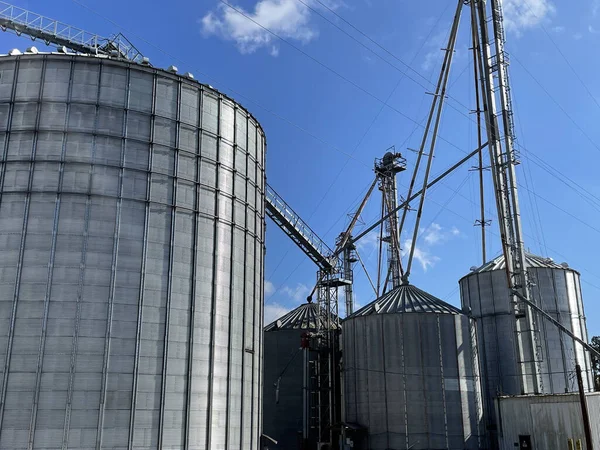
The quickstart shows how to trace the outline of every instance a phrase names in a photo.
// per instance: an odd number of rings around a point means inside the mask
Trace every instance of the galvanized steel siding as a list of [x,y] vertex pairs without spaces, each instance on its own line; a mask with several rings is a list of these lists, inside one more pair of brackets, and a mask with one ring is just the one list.
[[150,68],[89,57],[58,55],[28,55],[0,58],[0,177],[0,359],[0,448],[89,448],[258,449],[260,423],[262,292],[264,245],[264,137],[259,125],[241,107],[211,89],[172,74]]
[[[498,395],[518,395],[522,393],[519,380],[517,347],[515,343],[515,319],[506,282],[505,270],[482,270],[468,275],[460,281],[462,305],[469,308],[476,321],[479,340],[479,351],[484,379],[486,411],[493,431],[497,426],[493,399]],[[540,350],[538,355],[524,355],[529,360],[541,357],[540,370],[544,393],[560,393],[576,391],[575,359],[582,365],[585,390],[590,390],[593,385],[589,355],[585,354],[582,347],[560,332],[555,326],[538,317],[539,340]],[[532,282],[533,300],[549,314],[583,340],[588,340],[578,272],[569,269],[546,267],[531,267],[528,269]],[[526,387],[525,393],[534,393]],[[522,339],[533,339],[530,335]]]
[[382,450],[390,448],[405,449],[477,449],[480,445],[480,421],[482,415],[477,364],[473,356],[475,343],[467,316],[453,314],[421,313],[377,314],[349,318],[343,322],[344,378],[346,405],[346,421],[368,427],[368,438],[359,448]]

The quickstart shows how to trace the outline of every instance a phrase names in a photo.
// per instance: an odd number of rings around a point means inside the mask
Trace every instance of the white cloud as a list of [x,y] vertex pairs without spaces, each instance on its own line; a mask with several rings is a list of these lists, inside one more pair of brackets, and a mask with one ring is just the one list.
[[556,26],[552,28],[552,31],[558,34],[563,33],[565,31],[565,27],[563,26]]
[[[234,41],[240,52],[244,54],[252,53],[262,47],[267,48],[270,54],[275,57],[279,55],[279,39],[272,34],[268,30],[284,39],[294,40],[305,44],[318,36],[318,31],[311,21],[311,10],[297,0],[260,0],[249,10],[235,4],[230,7],[224,4],[220,4],[215,11],[209,12],[199,21],[203,32],[206,36],[214,35],[226,40]],[[329,8],[337,8],[340,4],[331,0],[326,3]],[[303,0],[308,4],[315,3],[314,0]]]
[[578,32],[573,35],[573,39],[578,40],[582,39],[583,38],[583,34],[579,32]]
[[440,225],[434,222],[427,229],[421,230],[420,235],[429,246],[432,246],[448,240],[453,237],[461,236],[460,230],[454,226],[449,229],[445,229]]
[[307,297],[311,290],[308,286],[302,283],[297,283],[295,287],[285,286],[280,290],[281,293],[286,295],[292,299],[298,302],[302,302],[306,301]]
[[432,223],[423,233],[423,238],[428,245],[434,245],[440,241],[444,238],[442,231],[442,227],[436,223]]
[[373,248],[378,245],[379,239],[379,229],[375,229],[370,232],[357,241],[356,245],[357,249],[361,251],[365,250],[369,250]]
[[265,325],[269,324],[278,319],[290,311],[290,308],[284,306],[278,303],[266,303],[264,307],[264,323]]
[[[428,251],[422,248],[417,245],[414,250],[414,259],[418,261],[425,272],[432,267],[442,259],[437,256],[433,255]],[[405,240],[402,252],[403,256],[409,253],[410,249],[412,246],[412,240],[410,239]]]
[[270,296],[275,292],[275,288],[272,282],[265,280],[264,287],[264,293],[265,297],[269,297]]
[[595,28],[591,25],[588,26],[588,31],[593,34],[597,34],[600,33],[600,30],[599,30]]
[[523,30],[537,26],[550,16],[556,12],[555,8],[550,0],[504,0],[503,5],[505,28],[518,34]]
[[595,17],[599,14],[597,13],[600,12],[600,0],[594,0],[592,3],[592,16]]

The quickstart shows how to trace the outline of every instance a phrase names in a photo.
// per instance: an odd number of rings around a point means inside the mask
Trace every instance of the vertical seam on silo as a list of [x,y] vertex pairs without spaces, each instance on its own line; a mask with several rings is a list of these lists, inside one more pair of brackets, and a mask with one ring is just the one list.
[[402,385],[402,392],[404,407],[404,424],[405,440],[406,448],[409,448],[408,418],[407,390],[406,375],[405,347],[404,348],[405,340],[403,335],[404,329],[404,320],[405,316],[403,313],[400,317],[400,326],[399,330],[400,334],[399,339],[400,343],[401,357],[401,372],[403,384]]
[[[559,342],[560,346],[562,361],[565,392],[568,392],[569,381],[568,379],[567,360],[562,332],[558,331]],[[554,269],[551,270],[552,276],[552,286],[554,294],[554,298],[555,306],[557,314],[557,320],[562,323],[560,310],[558,302],[558,291],[556,287],[556,273]]]
[[[241,350],[240,399],[240,449],[244,448],[244,429],[245,423],[244,410],[245,404],[244,400],[245,392],[245,377],[246,373],[245,369],[246,357],[246,299],[247,291],[246,287],[247,265],[247,252],[248,230],[246,225],[247,217],[246,211],[244,206],[243,232],[243,260],[242,283],[242,346]],[[233,136],[233,169],[234,167],[233,175],[234,179],[233,184],[233,198],[234,212],[237,199],[236,191],[237,169],[238,138],[237,129],[238,107],[239,106],[235,105],[233,115],[234,115]],[[234,214],[234,223],[238,225],[235,219],[235,211]],[[243,188],[248,189],[245,183]]]
[[[98,426],[96,444],[97,450],[101,450],[102,442],[106,404],[108,376],[108,370],[110,362],[110,354],[112,335],[114,307],[115,293],[117,260],[119,247],[123,189],[123,167],[120,168],[117,191],[118,195],[116,202],[116,210],[115,223],[113,237],[113,248],[111,264],[111,272],[109,286],[109,292],[107,318],[102,374],[99,410],[98,417]],[[125,110],[122,121],[121,133],[123,133],[127,117]],[[121,142],[121,161],[123,161],[123,142]],[[127,70],[127,76],[126,84],[129,85],[129,70]],[[95,156],[95,146],[92,154]],[[102,75],[99,82],[102,83]],[[96,122],[96,130],[98,125]]]
[[[263,309],[264,297],[264,259],[261,255],[260,273],[255,272],[255,279],[258,278],[258,292],[255,287],[255,305],[258,305],[258,314],[255,307],[253,326],[253,348],[252,358],[257,364],[257,371],[253,368],[252,393],[253,407],[251,411],[251,416],[256,422],[255,430],[257,434],[256,444],[253,444],[254,440],[251,441],[251,445],[258,445],[261,438],[260,431],[262,428],[262,376],[264,368],[263,353],[262,349],[263,343],[263,331],[264,313]],[[262,256],[263,249],[265,244],[264,239],[264,232],[261,230],[256,230],[256,223],[257,187],[256,182],[258,169],[256,156],[258,153],[258,140],[260,124],[256,123],[255,129],[254,150],[255,159],[254,186],[255,205],[253,218],[254,224],[255,252],[255,260],[257,254],[256,247],[259,247]],[[254,347],[257,340],[257,329],[258,331],[258,347]],[[264,210],[264,198],[261,194],[261,202],[263,202],[263,212]],[[254,408],[255,401],[257,409],[255,412]],[[256,373],[257,380],[253,380]],[[245,160],[248,162],[248,155]],[[258,323],[255,322],[258,317]]]
[[198,150],[200,146],[201,133],[199,124],[201,115],[201,101],[202,93],[198,88],[198,98],[196,103],[198,115],[195,126],[196,128],[196,136],[194,161],[195,167],[194,192],[194,200],[192,250],[192,282],[190,294],[190,308],[189,312],[190,316],[188,324],[188,350],[186,398],[185,415],[185,436],[184,449],[190,449],[190,444],[191,408],[193,379],[194,371],[194,352],[196,301],[197,268],[198,260],[198,239],[197,235],[199,228],[198,220],[199,220],[200,201],[199,190],[200,185],[198,161]]
[[[500,347],[499,342],[498,324],[497,323],[498,315],[496,311],[496,299],[494,291],[493,278],[493,272],[489,272],[491,297],[491,300],[493,312],[493,318],[494,336],[496,343],[495,361],[496,367],[496,371],[498,378],[496,389],[497,389],[499,384],[502,393],[504,390],[504,380],[502,366],[499,356]],[[516,340],[513,346],[513,350],[515,350],[516,364],[518,366],[520,365],[520,355],[518,351],[518,341],[517,334],[513,333]],[[519,373],[520,371],[520,367],[515,367]],[[481,293],[479,297],[481,305]],[[516,325],[513,325],[512,328],[515,329]],[[496,396],[493,392],[491,396]],[[482,318],[483,320],[483,313]]]
[[[542,355],[542,359],[539,363],[540,368],[543,368],[544,356],[547,360],[546,367],[546,371],[548,378],[548,382],[550,389],[549,393],[554,393],[554,384],[552,374],[552,362],[550,356],[551,351],[548,347],[548,335],[547,322],[540,317],[539,316],[536,320],[541,331],[544,339],[538,341],[541,348],[543,350]],[[551,268],[540,267],[534,269],[538,276],[532,279],[532,268],[529,269],[529,274],[534,284],[529,288],[532,295],[532,299],[535,303],[535,291],[534,286],[538,287],[539,302],[538,306],[542,309],[544,304],[542,291],[540,287],[540,271],[545,269],[552,271]],[[536,314],[538,313],[532,310],[532,314],[538,315]],[[543,381],[544,374],[540,374]],[[558,319],[560,315],[557,308]],[[555,302],[556,300],[556,294],[555,296]]]
[[[143,321],[143,312],[145,293],[146,264],[149,232],[150,210],[150,193],[151,181],[152,153],[148,146],[148,160],[146,170],[146,190],[145,207],[144,230],[142,254],[140,273],[140,279],[138,303],[138,310],[136,330],[136,345],[133,370],[132,391],[130,422],[128,441],[128,450],[132,450],[135,437],[135,423],[137,404],[137,396],[139,380],[139,368],[140,350]],[[156,106],[156,80],[157,76],[155,71],[152,75],[152,98],[150,116],[150,140],[153,141],[154,127],[154,123],[153,118]]]
[[[585,308],[582,296],[580,280],[579,274],[573,270],[564,271],[572,275],[576,293],[578,312],[578,328],[582,334],[580,338],[587,342],[589,338],[587,331],[587,320],[585,314]],[[592,392],[594,389],[594,382],[592,376],[592,371],[590,353],[584,350],[583,357],[585,367],[586,377],[588,384],[588,391]]]
[[[465,420],[463,398],[463,390],[460,383],[464,380],[466,383],[466,394],[468,417],[467,419],[472,433],[471,409],[469,403],[469,391],[468,387],[469,377],[467,374],[467,369],[464,365],[463,374],[461,374],[460,363],[461,358],[460,357],[458,339],[458,330],[460,330],[462,340],[463,356],[463,360],[468,359],[464,356],[469,353],[473,356],[470,334],[468,336],[468,347],[466,344],[465,336],[463,328],[462,317],[466,317],[461,315],[452,315],[453,321],[453,327],[454,331],[453,336],[454,350],[456,350],[457,378],[457,382],[458,394],[460,399],[462,428],[463,440],[466,444],[467,437],[465,431]],[[475,378],[475,368],[474,361],[471,361],[473,378],[472,376],[472,382]],[[447,422],[447,416],[445,416],[446,424]],[[444,402],[445,400],[445,390],[444,392]],[[467,316],[467,321],[469,320]]]
[[[81,314],[84,279],[87,251],[90,216],[91,212],[91,200],[89,195],[86,195],[85,205],[82,253],[80,261],[76,302],[76,311],[74,327],[72,338],[72,344],[69,373],[69,382],[67,396],[67,402],[65,406],[65,416],[63,428],[63,434],[62,449],[66,450],[68,446],[68,440],[69,436],[75,373],[77,357],[79,330]],[[67,113],[65,119],[65,128],[61,158],[64,165],[68,136],[68,123],[71,110],[73,83],[75,68],[73,60],[71,63],[71,79],[68,94]],[[91,172],[88,171],[88,185],[91,181]],[[97,79],[99,84],[99,73],[98,71]]]
[[[32,409],[30,419],[28,449],[33,449],[38,406],[40,386],[46,339],[50,296],[55,253],[58,223],[58,218],[60,206],[60,196],[57,192],[55,199],[50,253],[47,265],[46,290],[44,297],[44,305],[41,332],[38,353],[38,358],[36,370],[36,376]],[[29,188],[30,196],[33,189],[33,174],[35,171],[35,159],[41,112],[44,81],[47,61],[44,57],[40,74],[40,84],[37,107],[35,128],[31,158],[31,169],[29,183]],[[58,189],[60,190],[61,175],[59,173],[59,185]]]
[[[209,342],[209,358],[208,363],[209,367],[208,376],[207,396],[206,435],[206,449],[211,450],[212,426],[212,407],[214,368],[214,355],[216,312],[216,292],[218,252],[218,239],[220,235],[219,231],[218,222],[219,205],[218,198],[218,190],[215,188],[213,223],[213,243],[211,293],[210,327]],[[202,104],[204,109],[204,87],[201,92],[202,98]],[[215,185],[218,185],[218,171],[216,175]],[[205,156],[201,155],[201,164]],[[203,119],[201,125],[204,126]]]
[[[171,184],[173,190],[170,201],[172,205],[167,204],[171,211],[170,231],[168,272],[167,283],[167,295],[165,309],[165,325],[163,343],[163,354],[161,384],[161,401],[159,417],[158,444],[158,450],[163,448],[166,397],[169,353],[169,342],[171,307],[172,300],[173,278],[174,247],[175,237],[177,198],[177,189],[178,185],[177,176],[178,150],[175,150],[173,165],[173,176]],[[178,146],[179,110],[181,83],[175,80],[177,88],[176,114],[175,115],[176,129],[175,146]]]
[[383,377],[384,381],[383,385],[384,389],[385,413],[386,425],[386,437],[387,447],[390,448],[390,435],[391,431],[389,425],[389,411],[388,398],[387,381],[386,360],[385,343],[384,322],[384,314],[379,315],[381,323],[381,344],[383,363]]
[[[479,272],[475,277],[477,285],[477,300],[479,304],[479,325],[475,319],[475,334],[479,329],[481,332],[481,336],[477,335],[478,338],[482,341],[480,345],[477,345],[477,351],[481,354],[481,358],[478,358],[480,367],[483,367],[483,379],[482,394],[484,398],[483,402],[486,405],[483,407],[484,415],[484,420],[488,422],[490,420],[488,411],[491,410],[489,394],[489,383],[488,366],[486,340],[484,329],[482,307],[481,301],[480,276]],[[466,280],[466,285],[468,293],[469,305],[472,315],[472,308],[471,304],[472,298],[471,288],[469,280]]]
[[[442,342],[442,338],[440,320],[440,314],[435,314],[436,320],[438,339],[438,343],[440,370],[441,379],[442,401],[443,406],[444,428],[446,447],[450,449],[448,432],[447,411],[446,391],[444,369],[444,363]],[[460,379],[459,381],[459,393],[460,391]],[[454,338],[456,339],[456,332]]]
[[[429,427],[428,401],[427,396],[426,380],[424,370],[421,370],[422,390],[423,394],[424,406],[425,428],[425,434],[427,437],[427,448],[431,448],[431,439]],[[417,333],[419,345],[420,360],[420,364],[422,369],[424,368],[424,357],[423,340],[423,336],[421,328],[421,315],[418,315],[417,326],[418,333]]]
[[[572,276],[577,304],[577,330],[580,334],[579,337],[583,340],[588,342],[587,328],[580,283],[578,277],[576,277],[574,272],[570,271],[565,271],[565,277],[568,273]],[[593,383],[590,383],[589,376],[591,369],[588,363],[592,364],[589,357],[589,352],[587,352],[582,347],[583,370],[586,374],[586,378],[589,384],[589,390],[592,390]]]
[[[21,275],[26,225],[27,225],[28,205],[28,196],[26,193],[23,215],[23,223],[21,233],[19,253],[16,275],[15,284],[13,291],[13,304],[11,310],[11,316],[6,349],[0,406],[0,437],[2,435],[6,396],[13,341],[20,282]],[[20,65],[20,59],[15,59],[13,81],[11,93],[11,100],[9,104],[9,114],[7,122],[7,137],[5,140],[3,158],[4,161],[2,177],[0,180],[0,204],[3,197],[7,155],[11,132],[16,90]]]
[[[233,274],[234,260],[233,256],[234,248],[234,226],[231,219],[229,224],[230,228],[228,234],[230,246],[229,257],[229,267],[228,274],[229,278],[228,295],[228,328],[227,351],[227,377],[225,401],[226,401],[225,426],[224,435],[225,433],[225,449],[228,449],[229,439],[229,429],[231,410],[231,388],[232,344],[233,304]],[[223,166],[221,160],[222,135],[221,122],[223,111],[223,97],[219,95],[217,101],[218,107],[217,136],[217,183],[219,195],[228,198],[224,189],[221,189],[221,179],[220,174]],[[231,209],[225,213],[233,215],[233,199]],[[223,226],[227,225],[226,220],[223,220]],[[219,214],[219,223],[222,219]]]

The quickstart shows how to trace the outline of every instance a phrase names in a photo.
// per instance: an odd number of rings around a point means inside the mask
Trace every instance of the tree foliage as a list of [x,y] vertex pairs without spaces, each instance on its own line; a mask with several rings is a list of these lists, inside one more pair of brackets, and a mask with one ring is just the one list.
[[[600,391],[600,357],[592,353],[591,356],[592,363],[592,367],[594,372],[594,376],[595,386],[596,391]],[[590,344],[596,351],[600,352],[600,336],[594,336],[591,340]]]

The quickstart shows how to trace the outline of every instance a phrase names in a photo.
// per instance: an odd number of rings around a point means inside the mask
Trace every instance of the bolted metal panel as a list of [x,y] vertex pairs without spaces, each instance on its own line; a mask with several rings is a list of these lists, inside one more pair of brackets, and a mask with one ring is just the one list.
[[[513,328],[516,320],[507,287],[503,257],[500,257],[472,271],[460,281],[462,307],[468,309],[476,321],[479,340],[479,355],[482,367],[482,374],[485,393],[484,398],[488,429],[493,432],[498,428],[493,400],[499,395],[522,395],[519,379],[518,363],[522,360],[517,353]],[[586,322],[581,294],[579,273],[565,265],[558,264],[549,259],[527,254],[528,271],[532,284],[532,300],[544,310],[584,341],[588,340]],[[594,390],[590,359],[582,347],[567,336],[563,336],[556,327],[538,317],[536,321],[539,338],[540,377],[546,394],[556,394],[578,391],[575,376],[575,360],[579,361],[582,367],[585,390]],[[524,359],[531,359],[537,355],[524,355]]]
[[355,447],[368,449],[478,449],[482,445],[480,429],[482,414],[474,327],[471,320],[454,307],[410,285],[403,285],[361,309],[342,323],[344,365],[343,369],[346,422],[366,428],[366,435],[355,434]]
[[264,410],[263,423],[263,433],[278,441],[278,448],[293,450],[302,448],[303,412],[305,405],[303,400],[305,364],[315,361],[317,355],[307,349],[301,350],[301,342],[303,334],[317,329],[318,305],[313,303],[305,303],[268,325],[264,329],[264,380],[262,402]]
[[42,54],[0,57],[0,323],[4,332],[0,341],[0,449],[72,448],[257,449],[260,435],[261,338],[264,253],[264,174],[265,138],[259,125],[245,109],[211,88],[161,70],[102,58],[74,55]]

